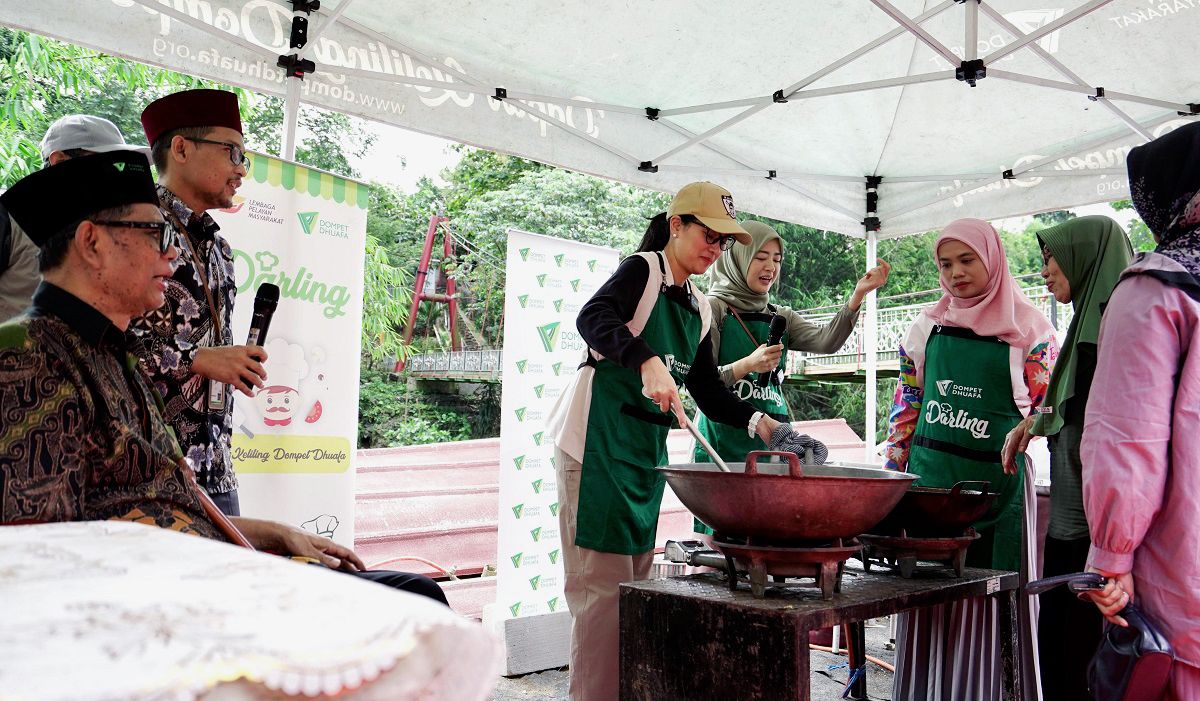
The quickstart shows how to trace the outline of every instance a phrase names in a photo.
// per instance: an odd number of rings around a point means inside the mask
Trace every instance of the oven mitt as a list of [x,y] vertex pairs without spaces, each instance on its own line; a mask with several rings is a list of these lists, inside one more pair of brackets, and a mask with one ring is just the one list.
[[[797,433],[789,422],[781,422],[776,429],[772,432],[768,447],[770,451],[789,452],[795,453],[800,459],[801,464],[824,464],[828,456],[828,449],[823,443],[805,434]],[[808,459],[811,450],[811,463]]]

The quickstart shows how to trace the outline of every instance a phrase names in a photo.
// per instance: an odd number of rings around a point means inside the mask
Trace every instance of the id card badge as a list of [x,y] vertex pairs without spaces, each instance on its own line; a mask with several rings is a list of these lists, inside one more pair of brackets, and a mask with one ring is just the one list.
[[226,384],[209,380],[208,405],[208,409],[212,412],[221,412],[224,410],[226,401]]

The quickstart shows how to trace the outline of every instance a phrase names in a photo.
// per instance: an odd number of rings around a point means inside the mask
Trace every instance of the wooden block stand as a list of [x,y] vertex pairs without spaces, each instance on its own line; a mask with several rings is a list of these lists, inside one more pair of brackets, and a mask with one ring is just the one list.
[[714,699],[809,701],[808,631],[976,596],[991,596],[999,598],[1005,699],[1020,699],[1017,646],[1018,575],[1012,572],[967,568],[959,580],[940,573],[913,579],[859,569],[853,559],[847,563],[841,593],[824,602],[817,589],[768,589],[767,598],[755,599],[744,583],[733,593],[720,575],[712,573],[630,583],[621,585],[620,628],[621,698],[642,701],[668,701]]

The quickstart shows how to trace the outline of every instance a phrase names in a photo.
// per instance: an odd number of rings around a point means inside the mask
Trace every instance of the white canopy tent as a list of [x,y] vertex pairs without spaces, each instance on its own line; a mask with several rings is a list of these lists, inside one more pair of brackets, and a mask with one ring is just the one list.
[[[467,0],[443,4],[402,0],[312,0],[0,0],[0,23],[145,62],[287,98],[289,121],[284,157],[293,156],[296,106],[303,102],[596,175],[669,192],[694,179],[714,179],[732,190],[740,209],[867,239],[867,264],[874,263],[876,240],[932,229],[961,216],[995,219],[1127,197],[1123,158],[1130,148],[1200,115],[1200,47],[1200,0],[831,0],[824,2],[721,3],[710,0],[626,1],[596,4],[514,0]],[[874,294],[868,299],[865,344],[874,348]],[[874,392],[867,391],[867,443],[874,434]],[[868,352],[867,387],[875,386],[875,355]]]

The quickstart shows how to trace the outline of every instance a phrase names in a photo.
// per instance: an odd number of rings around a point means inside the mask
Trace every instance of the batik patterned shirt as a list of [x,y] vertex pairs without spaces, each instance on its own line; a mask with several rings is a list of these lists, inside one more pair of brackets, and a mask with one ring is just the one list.
[[[140,358],[142,367],[165,402],[165,414],[201,486],[211,494],[225,493],[238,488],[230,451],[233,403],[232,388],[226,384],[224,409],[211,411],[208,400],[210,380],[192,372],[192,363],[198,348],[231,345],[231,321],[236,288],[231,246],[219,233],[219,227],[208,213],[195,213],[173,193],[160,185],[158,189],[163,217],[174,227],[179,251],[175,273],[168,282],[165,302],[162,307],[132,321],[127,335],[132,351]],[[216,309],[217,329],[205,290],[205,281]]]
[[157,398],[138,366],[138,358],[128,353],[124,335],[101,313],[72,294],[45,282],[34,295],[31,310],[0,327],[0,524],[119,519],[135,521],[221,540],[227,540],[207,515]]

